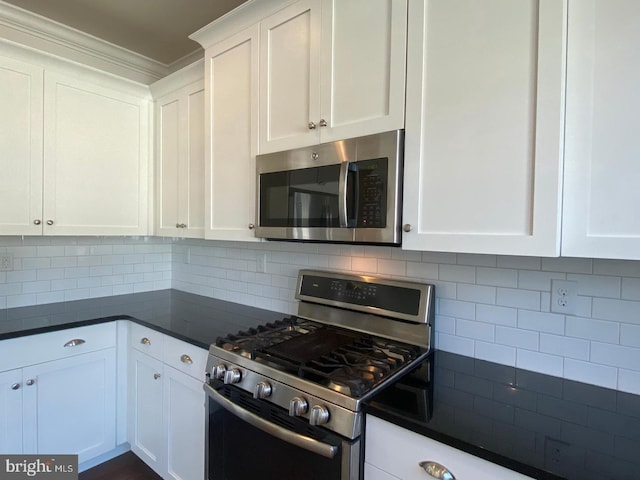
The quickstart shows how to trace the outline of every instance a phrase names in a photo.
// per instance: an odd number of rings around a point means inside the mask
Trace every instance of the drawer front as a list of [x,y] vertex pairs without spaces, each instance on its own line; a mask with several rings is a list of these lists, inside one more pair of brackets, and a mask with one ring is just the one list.
[[525,480],[531,478],[462,451],[402,428],[373,416],[368,415],[366,421],[365,461],[382,470],[405,480],[425,480],[430,478],[418,464],[423,461],[436,462],[445,467],[452,473],[456,480]]
[[150,328],[132,322],[130,323],[129,338],[130,346],[140,351],[157,359],[162,360],[163,356],[164,344],[166,335]]
[[165,339],[165,346],[163,362],[168,365],[199,380],[204,381],[204,377],[208,351],[204,349],[174,338],[167,335]]
[[0,343],[2,354],[0,358],[0,371],[51,361],[112,347],[116,346],[116,322],[108,322],[101,324],[74,328],[5,340]]

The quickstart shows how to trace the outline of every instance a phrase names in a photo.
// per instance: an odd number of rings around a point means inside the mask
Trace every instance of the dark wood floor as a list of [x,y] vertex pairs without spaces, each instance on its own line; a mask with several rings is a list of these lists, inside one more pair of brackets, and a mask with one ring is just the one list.
[[128,452],[79,474],[79,480],[163,480],[154,471],[140,460],[133,452]]

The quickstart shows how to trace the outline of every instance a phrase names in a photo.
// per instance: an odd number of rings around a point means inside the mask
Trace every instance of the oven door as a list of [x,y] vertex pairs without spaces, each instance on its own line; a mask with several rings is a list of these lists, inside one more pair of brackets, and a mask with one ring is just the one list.
[[207,405],[206,454],[207,480],[245,480],[249,479],[274,480],[352,480],[361,478],[361,462],[363,457],[359,438],[351,441],[319,427],[310,426],[304,419],[289,417],[287,412],[268,402],[253,399],[251,395],[240,389],[226,385],[217,390],[206,383],[204,387],[208,395]]

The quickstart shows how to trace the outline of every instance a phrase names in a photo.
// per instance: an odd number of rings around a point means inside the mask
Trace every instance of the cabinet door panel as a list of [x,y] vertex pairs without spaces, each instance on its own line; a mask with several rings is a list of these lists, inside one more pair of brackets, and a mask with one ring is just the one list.
[[163,474],[165,467],[166,449],[165,451],[163,428],[164,428],[162,399],[163,391],[163,366],[161,362],[135,350],[130,349],[129,380],[130,401],[129,406],[129,441],[132,451],[159,474]]
[[108,349],[33,366],[23,369],[23,379],[35,381],[31,386],[25,385],[24,394],[24,416],[35,420],[35,433],[25,426],[25,437],[35,438],[35,453],[59,453],[78,454],[80,463],[115,448],[116,404],[115,348]]
[[165,365],[164,392],[163,401],[167,435],[167,468],[168,478],[179,480],[199,479],[204,477],[205,406],[205,394],[202,386],[202,382],[188,376],[170,367]]
[[321,15],[320,10],[320,0],[302,0],[261,21],[260,55],[260,154],[310,145],[318,142],[318,128],[309,130],[308,123],[313,122],[317,125],[320,119],[319,43]]
[[51,235],[134,235],[147,233],[147,207],[148,101],[96,85],[54,74],[47,74],[45,80],[45,181],[44,186],[45,206],[44,221],[53,221],[52,227],[45,224],[44,233]]
[[43,69],[6,58],[0,56],[0,104],[2,108],[0,119],[0,202],[0,235],[41,235],[42,225],[35,225],[33,221],[42,219],[42,135]]
[[[18,454],[23,453],[22,438],[23,399],[22,398],[23,387],[22,382],[22,373],[20,369],[0,373],[0,451],[4,454]],[[12,388],[15,384],[19,385],[17,389]]]
[[637,27],[640,16],[640,3],[629,0],[586,0],[572,3],[569,11],[565,169],[562,255],[570,256],[640,259],[640,217],[637,212],[640,201],[640,142],[638,138],[638,112],[640,108],[640,98],[636,92],[640,81],[640,32]]
[[185,98],[186,133],[185,164],[182,172],[184,193],[182,195],[183,200],[181,218],[185,218],[187,236],[197,238],[203,238],[204,234],[205,213],[204,206],[205,193],[204,188],[204,166],[205,156],[204,117],[205,113],[204,108],[205,102],[202,82],[198,82],[198,88],[191,88]]
[[159,138],[157,161],[159,189],[157,227],[159,235],[179,235],[176,225],[180,223],[179,214],[179,193],[180,145],[179,141],[180,133],[180,95],[171,95],[162,98],[157,102],[158,114],[158,122],[157,126]]
[[210,136],[206,142],[208,160],[205,165],[206,191],[206,235],[207,239],[256,241],[253,231],[248,228],[249,224],[255,223],[255,156],[257,152],[258,58],[258,27],[255,26],[230,38],[206,51],[206,72],[207,96],[206,131]]
[[337,140],[404,128],[406,53],[407,3],[403,0],[324,0],[322,6],[322,28],[321,99],[322,103],[321,116],[327,120],[328,126],[321,129],[321,142]]
[[561,154],[563,127],[565,1],[537,0],[514,2],[507,0],[489,0],[481,4],[464,0],[443,1],[410,2],[410,25],[405,163],[405,187],[404,218],[414,229],[403,237],[404,248],[441,251],[555,256],[559,254]]

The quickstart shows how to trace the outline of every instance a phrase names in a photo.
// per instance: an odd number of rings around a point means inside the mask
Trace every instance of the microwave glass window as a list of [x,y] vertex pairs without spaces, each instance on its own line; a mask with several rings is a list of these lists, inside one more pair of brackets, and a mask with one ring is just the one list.
[[265,227],[339,227],[338,205],[339,199],[339,186],[340,164],[326,166],[262,174],[260,180],[261,201],[260,206],[260,224]]

